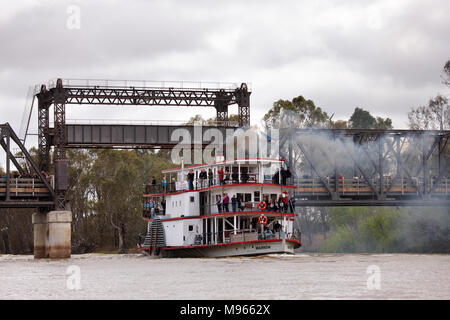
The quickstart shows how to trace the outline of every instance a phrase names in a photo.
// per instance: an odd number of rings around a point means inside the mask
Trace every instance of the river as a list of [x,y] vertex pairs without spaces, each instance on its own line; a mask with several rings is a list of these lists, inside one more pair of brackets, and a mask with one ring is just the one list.
[[273,255],[254,257],[171,259],[153,259],[136,254],[122,255],[89,254],[73,255],[71,259],[63,260],[34,260],[32,256],[22,256],[6,255],[0,256],[0,299],[196,299],[339,299],[450,299],[450,255],[388,254],[302,254],[291,255]]

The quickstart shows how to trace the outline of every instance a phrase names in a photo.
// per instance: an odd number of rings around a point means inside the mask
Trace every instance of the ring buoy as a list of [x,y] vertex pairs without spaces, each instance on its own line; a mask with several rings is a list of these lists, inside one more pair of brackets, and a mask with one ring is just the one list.
[[263,210],[265,210],[267,206],[266,202],[264,201],[260,201],[257,206],[258,206],[258,209]]
[[267,224],[268,220],[268,218],[263,214],[261,214],[259,218],[259,223],[263,225]]

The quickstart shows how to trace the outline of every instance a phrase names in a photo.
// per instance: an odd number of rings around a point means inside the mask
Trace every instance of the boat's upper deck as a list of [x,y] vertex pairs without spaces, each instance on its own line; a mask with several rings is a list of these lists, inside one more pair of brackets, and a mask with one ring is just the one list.
[[289,168],[284,165],[284,159],[258,158],[246,158],[244,159],[235,159],[229,160],[219,159],[211,163],[188,166],[183,166],[178,168],[162,170],[164,177],[161,182],[154,181],[146,187],[145,195],[162,195],[185,191],[205,189],[210,187],[243,184],[241,185],[256,184],[266,184],[287,185],[292,175]]

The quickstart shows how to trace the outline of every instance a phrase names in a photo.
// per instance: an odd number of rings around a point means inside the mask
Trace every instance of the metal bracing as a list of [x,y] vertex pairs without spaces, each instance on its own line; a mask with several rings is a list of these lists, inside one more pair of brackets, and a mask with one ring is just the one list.
[[218,90],[208,89],[183,89],[161,88],[121,88],[99,87],[65,87],[66,97],[66,104],[85,104],[108,105],[142,105],[181,106],[214,107],[217,101],[223,102],[227,105],[236,103],[235,90],[230,90],[222,89]]
[[280,154],[290,156],[299,159],[295,165],[290,165],[296,174],[298,205],[370,205],[431,205],[450,205],[449,177],[450,173],[450,154],[448,144],[450,131],[386,130],[373,130],[351,129],[347,130],[319,129],[302,129],[289,128],[280,130]]
[[235,91],[236,98],[238,105],[239,126],[243,126],[250,125],[250,93],[246,84],[242,83],[240,88]]
[[67,188],[67,171],[68,169],[66,155],[66,138],[65,115],[66,92],[63,87],[61,79],[58,79],[54,93],[54,116],[55,158],[56,194],[55,205],[57,210],[66,210],[66,203],[65,196]]
[[50,139],[49,118],[49,107],[53,102],[53,98],[51,93],[47,89],[45,85],[42,85],[40,92],[36,96],[38,100],[38,150],[39,166],[40,170],[45,172],[49,172],[50,168],[50,149],[51,143]]
[[[0,177],[6,188],[6,191],[0,190],[0,207],[8,207],[12,208],[19,207],[46,207],[48,208],[53,206],[55,193],[48,180],[42,173],[39,167],[29,153],[21,141],[12,129],[8,123],[0,124],[0,145],[4,150],[6,154],[6,178]],[[29,171],[19,163],[11,151],[12,143],[15,143],[22,153],[26,162],[28,163],[31,171]],[[20,178],[15,178],[12,180],[10,162],[11,160],[22,177]],[[30,180],[33,180],[31,189],[26,178],[23,177],[25,175],[35,177]],[[34,189],[34,182],[41,187],[39,190]],[[10,182],[14,180],[14,185]]]

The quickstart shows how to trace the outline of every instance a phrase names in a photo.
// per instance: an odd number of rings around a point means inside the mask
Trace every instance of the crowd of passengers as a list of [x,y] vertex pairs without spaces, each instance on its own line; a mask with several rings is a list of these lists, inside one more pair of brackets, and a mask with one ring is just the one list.
[[144,216],[149,218],[153,218],[156,215],[165,215],[166,205],[166,201],[164,197],[159,201],[156,201],[152,199],[149,200],[144,203]]
[[[225,168],[225,171],[221,166],[217,171],[217,175],[218,181],[220,185],[231,184],[245,184],[250,182],[255,183],[257,182],[254,177],[250,177],[248,173],[248,169],[244,167],[239,175],[238,169],[234,168],[232,174],[229,169],[230,168]],[[206,173],[206,169],[202,169],[199,174],[198,181],[198,186],[203,187],[208,187],[214,185],[214,177],[211,167]],[[292,175],[289,167],[286,169],[282,167],[282,168],[273,175],[272,179],[272,183],[275,184],[287,185],[287,179],[291,177]],[[192,169],[187,173],[186,179],[188,183],[189,190],[193,190],[194,188],[195,175]]]
[[[289,196],[286,194],[280,194],[277,199],[266,196],[262,202],[258,203],[258,211],[278,212],[282,212],[287,213],[287,212],[294,213],[295,203],[296,201],[294,195]],[[233,194],[231,198],[229,197],[228,193],[223,193],[223,195],[216,195],[216,203],[219,214],[223,212],[238,212],[238,210],[242,212],[246,208],[240,195]],[[230,210],[230,203],[231,205],[231,211]],[[250,208],[254,209],[253,206]]]
[[[197,188],[201,188],[210,187],[216,185],[216,180],[220,185],[231,184],[239,184],[256,183],[255,176],[248,173],[248,168],[243,167],[240,174],[237,168],[233,168],[232,172],[227,168],[220,167],[217,171],[216,178],[215,177],[212,169],[201,169],[196,180],[194,170],[190,169],[186,176],[186,180],[189,190],[193,190]],[[166,177],[164,176],[159,185],[154,175],[151,180],[151,183],[146,185],[146,193],[150,193],[153,191],[158,192],[175,191],[175,178],[172,178],[172,181],[168,182]],[[288,166],[286,169],[283,167],[272,176],[272,184],[287,185],[287,179],[293,176]]]

